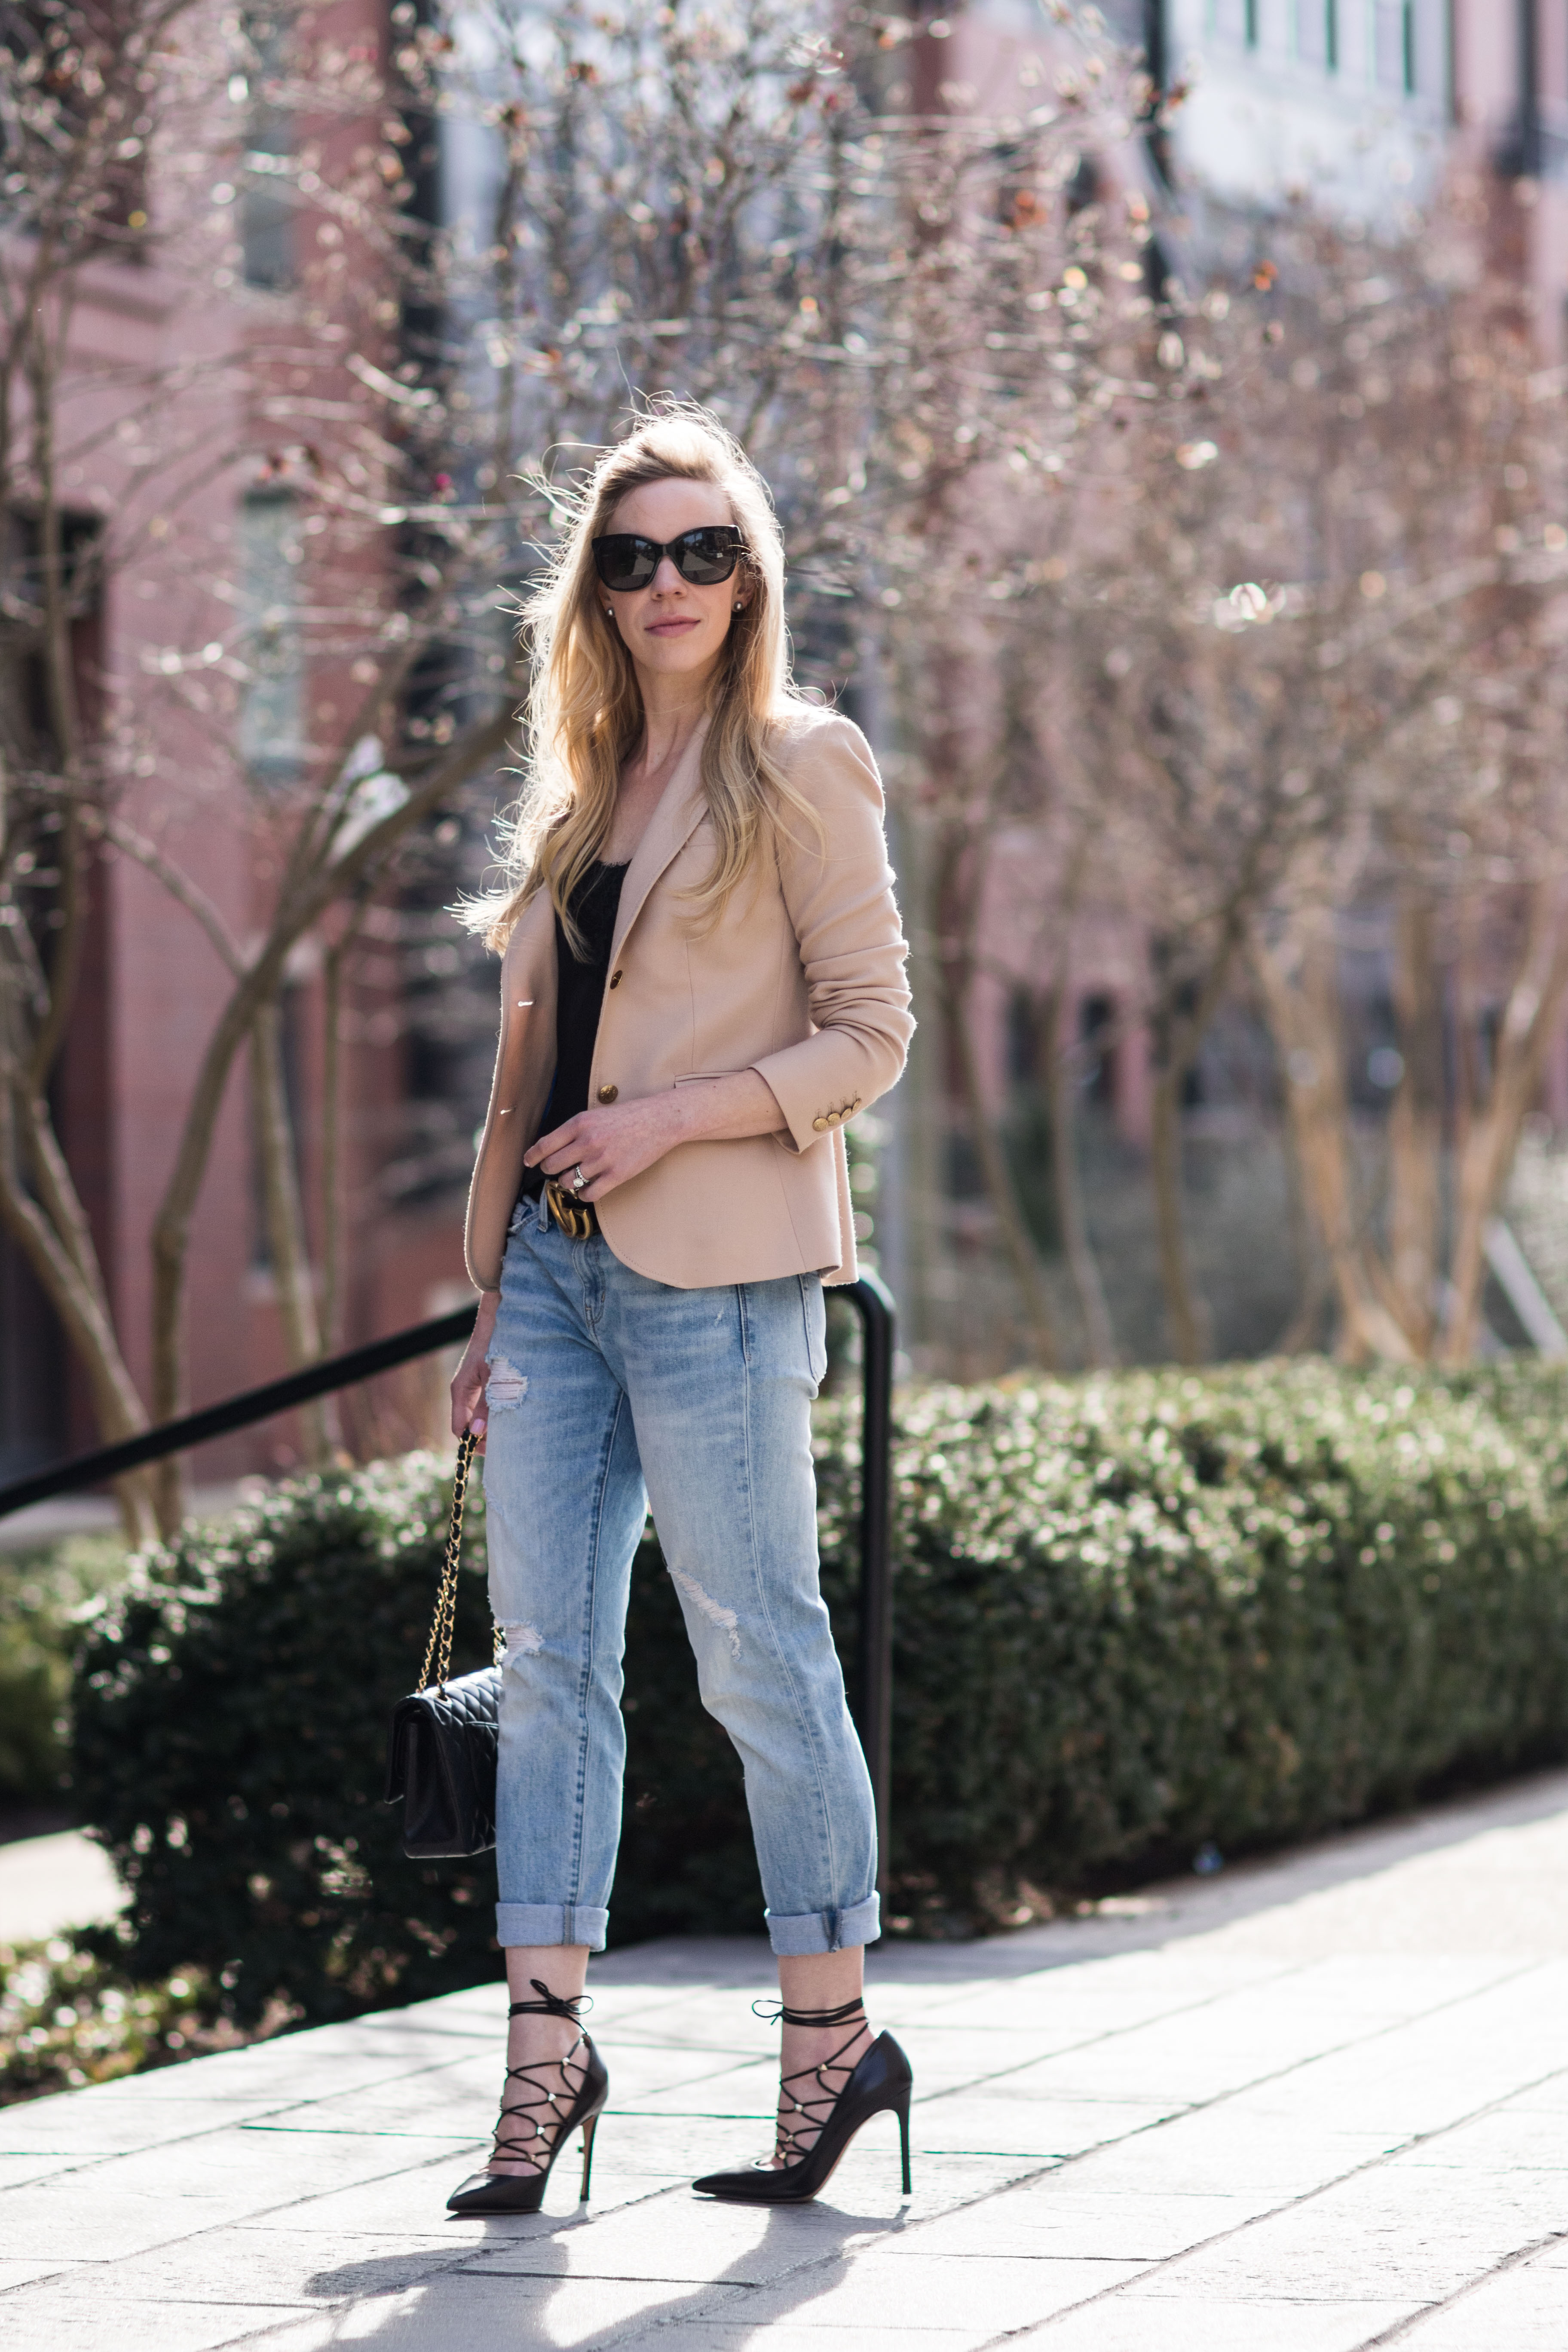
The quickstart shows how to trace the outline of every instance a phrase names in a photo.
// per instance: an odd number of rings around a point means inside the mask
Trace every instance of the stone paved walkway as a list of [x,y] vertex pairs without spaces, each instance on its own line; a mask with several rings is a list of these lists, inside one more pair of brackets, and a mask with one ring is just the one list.
[[618,1954],[597,1969],[594,2027],[612,2067],[614,2104],[599,2132],[592,2207],[578,2212],[567,2178],[538,2219],[464,2223],[443,2215],[447,2188],[470,2167],[492,2111],[501,2001],[498,1987],[0,2113],[0,2343],[10,2352],[196,2352],[237,2343],[289,2352],[342,2345],[405,2352],[614,2345],[618,2352],[824,2352],[826,2345],[961,2352],[1005,2344],[1057,2352],[1325,2352],[1395,2343],[1417,2352],[1564,2352],[1568,2345],[1568,1773],[1215,1879],[1150,1890],[1088,1917],[979,1945],[886,1950],[874,1958],[875,2011],[906,2041],[917,2072],[914,2196],[900,2199],[892,2119],[870,2126],[816,2206],[772,2214],[705,2205],[689,2193],[691,2174],[759,2150],[773,2092],[767,2034],[748,2011],[769,1970],[760,1946],[669,1942]]

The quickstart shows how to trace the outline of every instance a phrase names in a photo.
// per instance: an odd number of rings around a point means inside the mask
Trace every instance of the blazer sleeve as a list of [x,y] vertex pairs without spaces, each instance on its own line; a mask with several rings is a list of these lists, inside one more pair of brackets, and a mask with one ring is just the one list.
[[819,841],[798,815],[782,813],[777,850],[780,877],[805,979],[813,1034],[752,1064],[773,1091],[788,1126],[777,1139],[795,1154],[804,1153],[889,1089],[900,1075],[914,1025],[905,970],[907,957],[885,843],[882,786],[869,745],[854,723],[834,714],[802,729],[782,761],[791,782],[816,812],[823,832]]

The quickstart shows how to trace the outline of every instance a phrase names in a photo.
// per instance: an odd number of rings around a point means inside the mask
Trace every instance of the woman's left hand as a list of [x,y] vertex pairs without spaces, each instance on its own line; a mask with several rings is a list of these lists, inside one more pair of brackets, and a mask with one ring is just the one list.
[[585,1181],[574,1196],[592,1202],[644,1171],[679,1143],[702,1139],[736,1139],[785,1130],[786,1123],[774,1095],[759,1073],[748,1069],[680,1086],[661,1093],[609,1107],[590,1108],[538,1139],[523,1156],[526,1167],[540,1167],[573,1192],[570,1178],[580,1166]]

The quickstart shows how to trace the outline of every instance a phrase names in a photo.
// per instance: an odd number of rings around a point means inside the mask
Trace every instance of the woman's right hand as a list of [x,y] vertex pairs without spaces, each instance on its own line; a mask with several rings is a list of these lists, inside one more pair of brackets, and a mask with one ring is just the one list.
[[485,1290],[481,1295],[475,1328],[450,1384],[452,1434],[459,1439],[470,1429],[479,1441],[476,1451],[483,1454],[488,1420],[485,1404],[486,1360],[499,1307],[499,1293]]

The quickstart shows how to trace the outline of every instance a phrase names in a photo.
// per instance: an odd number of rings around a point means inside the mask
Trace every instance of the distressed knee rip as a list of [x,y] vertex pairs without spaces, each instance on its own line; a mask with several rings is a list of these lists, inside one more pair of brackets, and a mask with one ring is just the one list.
[[668,1571],[679,1591],[711,1624],[727,1634],[731,1654],[738,1658],[742,1654],[736,1612],[714,1601],[695,1578],[679,1569],[671,1568]]
[[486,1386],[486,1402],[492,1411],[513,1409],[519,1406],[528,1389],[528,1381],[504,1355],[487,1359],[489,1375]]
[[504,1623],[500,1629],[503,1635],[507,1657],[538,1655],[543,1649],[543,1637],[538,1628],[530,1622]]

